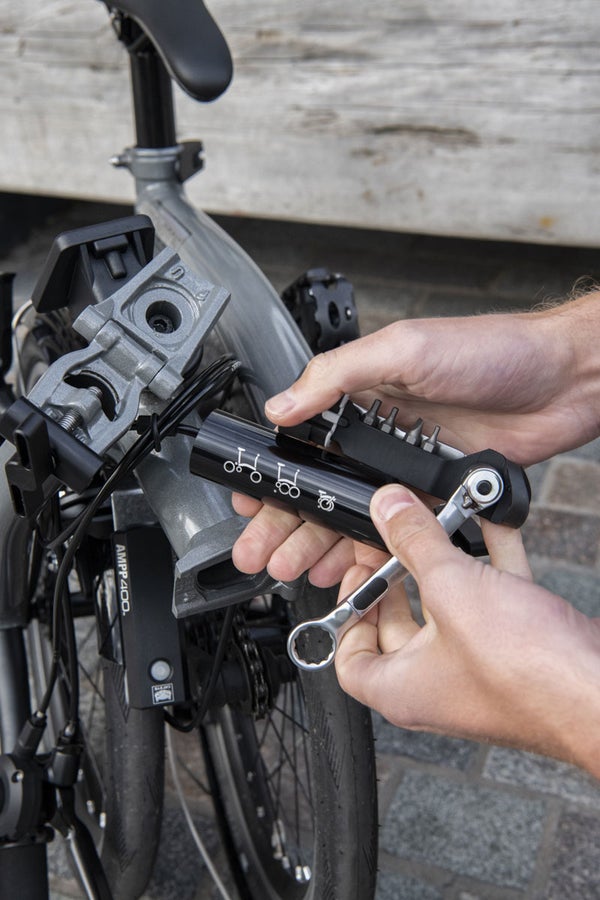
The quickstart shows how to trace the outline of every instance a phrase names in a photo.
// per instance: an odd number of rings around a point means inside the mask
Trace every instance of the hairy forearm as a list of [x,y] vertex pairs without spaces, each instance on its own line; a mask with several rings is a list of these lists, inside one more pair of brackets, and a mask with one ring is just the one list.
[[574,412],[572,426],[578,431],[572,435],[574,443],[583,443],[600,436],[600,291],[594,291],[556,307],[533,313],[547,342],[549,360],[556,361],[564,368],[564,404]]
[[569,629],[564,641],[572,644],[560,658],[564,671],[556,680],[554,707],[557,713],[554,720],[554,738],[558,751],[556,755],[585,769],[600,780],[600,619],[586,619],[574,609],[571,614],[578,626]]

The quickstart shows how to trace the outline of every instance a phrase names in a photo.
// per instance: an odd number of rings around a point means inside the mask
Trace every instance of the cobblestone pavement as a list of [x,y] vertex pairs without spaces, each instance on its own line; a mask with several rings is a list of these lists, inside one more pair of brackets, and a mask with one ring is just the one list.
[[[399,730],[376,717],[381,826],[378,900],[597,900],[600,896],[600,789],[595,782],[568,765],[512,750]],[[585,287],[600,271],[600,256],[593,250],[539,247],[351,231],[287,224],[226,219],[222,221],[281,289],[306,269],[320,264],[345,273],[355,286],[363,334],[399,317],[457,315],[522,308],[566,295],[574,286]],[[530,474],[534,490],[532,512],[523,532],[536,579],[590,615],[600,615],[600,441],[532,468]],[[5,199],[0,208],[0,267],[39,268],[53,233],[67,227],[108,218],[122,211],[79,204],[45,204],[40,228],[14,233],[24,205]],[[199,861],[174,801],[169,800],[161,854],[146,900],[208,900],[216,895]],[[190,785],[198,826],[220,864],[223,860],[213,829],[209,801]],[[61,863],[56,863],[53,899],[79,896]],[[32,279],[20,278],[16,289],[25,295]],[[27,211],[32,222],[39,213],[35,206]]]

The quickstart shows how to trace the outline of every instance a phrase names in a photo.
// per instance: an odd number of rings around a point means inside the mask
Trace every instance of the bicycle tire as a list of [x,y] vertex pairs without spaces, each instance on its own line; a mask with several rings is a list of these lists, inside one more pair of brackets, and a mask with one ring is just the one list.
[[[290,820],[299,816],[288,788],[280,800],[269,795],[281,759],[273,766],[274,747],[264,739],[270,726],[230,705],[216,710],[202,729],[202,746],[217,819],[240,896],[245,900],[369,900],[375,895],[377,834],[376,779],[370,713],[340,690],[333,667],[317,674],[296,672],[294,686],[301,689],[304,702],[302,719],[302,752],[297,745],[299,736],[295,733],[287,756],[297,752],[295,767],[301,768],[304,754],[309,783],[303,790],[305,813],[312,817],[312,836],[305,841],[312,846],[297,847],[297,834],[290,839]],[[293,605],[294,617],[311,618],[322,614],[333,602],[332,592],[307,587]],[[292,779],[300,780],[300,773],[292,772]],[[313,803],[310,809],[306,797],[308,792]],[[284,715],[289,723],[290,704]],[[299,822],[301,832],[307,825]]]
[[[83,666],[80,658],[82,703],[86,703],[85,690],[103,699],[103,708],[95,709],[93,723],[89,714],[83,726],[86,731],[86,750],[82,764],[83,779],[77,785],[79,814],[94,836],[98,852],[115,900],[136,900],[144,891],[151,877],[159,844],[164,788],[164,717],[161,709],[134,709],[128,706],[126,699],[123,667],[100,657],[95,647]],[[44,317],[37,316],[35,325],[27,334],[20,347],[19,360],[23,389],[27,393],[56,356],[56,349],[44,326]],[[41,626],[39,640],[29,642],[30,670],[40,673],[48,672],[51,649],[51,638],[48,626]],[[64,671],[54,704],[67,708],[69,687]],[[78,631],[78,654],[82,652],[81,627]],[[101,790],[96,782],[97,771],[102,779]],[[44,684],[38,684],[38,694],[44,689]],[[49,606],[52,597],[46,597]]]

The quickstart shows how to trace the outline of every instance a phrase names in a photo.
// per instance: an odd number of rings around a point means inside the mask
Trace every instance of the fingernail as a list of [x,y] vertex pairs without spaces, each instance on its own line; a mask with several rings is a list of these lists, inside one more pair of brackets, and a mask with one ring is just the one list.
[[279,417],[292,410],[295,405],[294,397],[290,391],[285,391],[267,400],[265,407],[266,414],[270,417],[274,416]]
[[375,496],[373,500],[372,509],[373,514],[382,521],[387,521],[404,509],[414,504],[416,498],[409,490],[402,486],[390,486],[381,489]]

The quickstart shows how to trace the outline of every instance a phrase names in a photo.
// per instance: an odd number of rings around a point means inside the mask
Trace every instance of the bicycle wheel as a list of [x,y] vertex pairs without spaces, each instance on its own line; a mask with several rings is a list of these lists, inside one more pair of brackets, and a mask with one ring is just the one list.
[[[265,678],[268,698],[263,716],[233,703],[216,708],[202,730],[202,743],[216,814],[240,895],[245,900],[320,900],[341,896],[346,900],[368,900],[374,896],[377,852],[377,828],[375,767],[369,712],[340,691],[333,668],[317,673],[302,673],[283,659],[286,636],[296,618],[320,616],[333,602],[332,593],[308,587],[292,606],[273,596],[250,604],[243,617],[248,639],[259,650],[248,670],[251,678]],[[272,675],[274,657],[277,661],[275,680]]]
[[[94,549],[96,573],[92,585],[85,591],[75,584],[72,594],[81,694],[80,717],[85,747],[76,794],[77,813],[93,836],[115,900],[134,900],[142,894],[151,876],[159,842],[164,778],[164,723],[162,709],[137,710],[129,707],[126,698],[123,667],[98,655],[94,609],[113,605],[110,594],[115,590],[109,544],[99,538]],[[35,698],[38,702],[45,689],[52,654],[51,615],[56,561],[52,554],[41,554],[38,547],[37,582],[33,591],[32,620],[27,632],[27,651]],[[26,393],[54,359],[68,351],[73,335],[64,317],[54,314],[54,321],[49,317],[37,316],[19,347],[20,388]],[[63,666],[51,702],[46,743],[49,750],[67,718],[70,690],[67,666]],[[79,865],[77,849],[68,842],[77,870]]]

